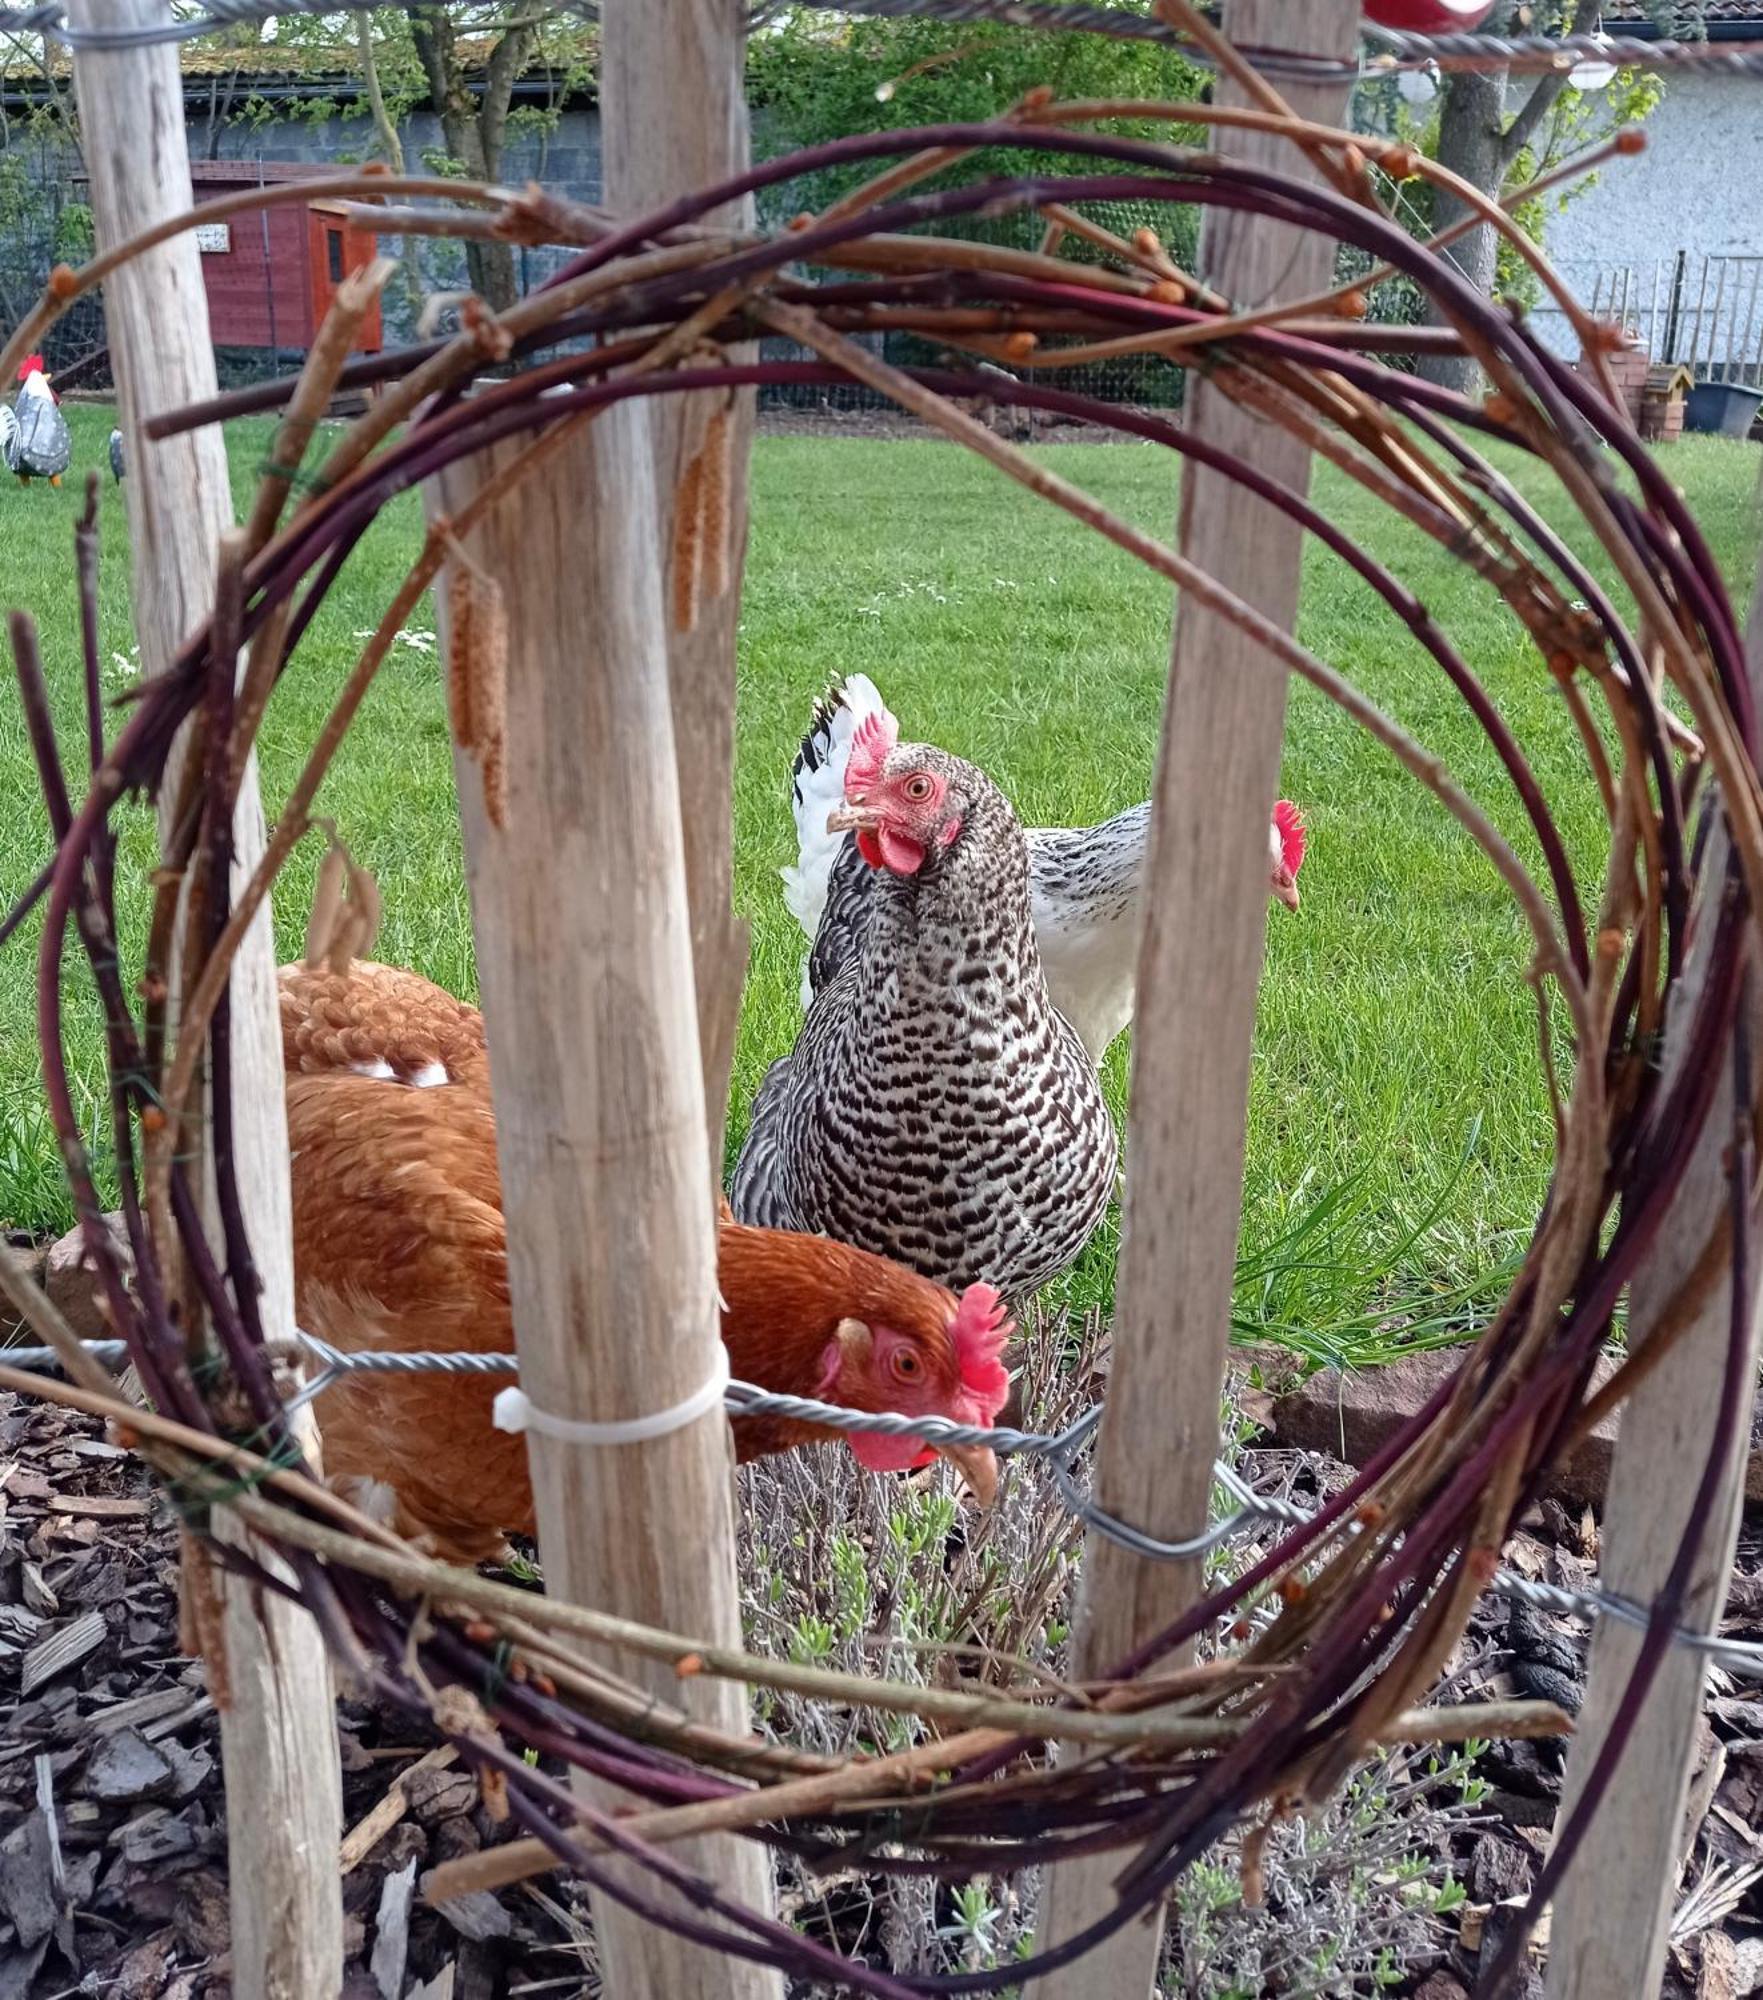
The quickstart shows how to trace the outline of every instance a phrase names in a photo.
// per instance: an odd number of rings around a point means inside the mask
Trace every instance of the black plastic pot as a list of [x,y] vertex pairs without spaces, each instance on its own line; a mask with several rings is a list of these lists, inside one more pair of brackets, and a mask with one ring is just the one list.
[[1763,400],[1763,390],[1741,384],[1705,382],[1695,385],[1688,393],[1685,410],[1685,427],[1690,431],[1736,437],[1746,436]]

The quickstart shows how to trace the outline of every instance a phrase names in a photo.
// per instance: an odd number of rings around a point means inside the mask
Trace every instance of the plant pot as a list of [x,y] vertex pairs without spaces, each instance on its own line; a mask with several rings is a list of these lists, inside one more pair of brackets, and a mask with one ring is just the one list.
[[1763,390],[1734,383],[1699,383],[1689,391],[1686,402],[1685,425],[1691,431],[1735,437],[1746,437],[1763,398]]

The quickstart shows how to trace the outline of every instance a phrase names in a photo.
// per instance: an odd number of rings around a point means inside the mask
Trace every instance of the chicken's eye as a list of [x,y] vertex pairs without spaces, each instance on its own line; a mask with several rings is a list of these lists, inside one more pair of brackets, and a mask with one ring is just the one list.
[[934,786],[932,779],[924,773],[918,773],[908,779],[903,787],[904,795],[909,801],[916,803],[925,803],[933,796]]
[[893,1354],[890,1365],[893,1375],[898,1379],[904,1381],[916,1379],[920,1373],[921,1365],[918,1355],[910,1349],[899,1349]]

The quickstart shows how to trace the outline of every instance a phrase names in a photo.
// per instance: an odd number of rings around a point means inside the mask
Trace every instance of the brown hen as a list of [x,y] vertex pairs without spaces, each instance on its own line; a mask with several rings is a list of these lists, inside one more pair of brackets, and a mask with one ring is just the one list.
[[[480,1017],[413,974],[364,964],[343,975],[284,968],[281,988],[293,1194],[297,1311],[303,1328],[341,1349],[512,1351],[513,1337],[494,1125]],[[825,1239],[733,1224],[724,1206],[717,1249],[722,1331],[735,1379],[856,1409],[938,1415],[990,1426],[1009,1389],[1000,1354],[1011,1327],[995,1291],[981,1284],[955,1294],[887,1260]],[[450,1560],[477,1561],[500,1552],[507,1534],[534,1529],[524,1438],[494,1429],[490,1406],[503,1380],[354,1373],[324,1393],[317,1404],[326,1473]],[[743,1461],[841,1434],[799,1421],[735,1418],[736,1456]],[[884,1472],[930,1463],[935,1454],[914,1441],[852,1436],[845,1440],[863,1465]],[[982,1501],[995,1487],[996,1465],[989,1450],[948,1449]],[[410,1088],[435,1063],[460,1081]]]

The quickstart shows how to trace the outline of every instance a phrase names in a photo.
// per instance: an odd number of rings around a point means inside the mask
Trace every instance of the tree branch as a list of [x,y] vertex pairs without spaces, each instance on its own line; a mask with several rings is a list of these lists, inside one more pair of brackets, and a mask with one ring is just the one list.
[[527,66],[538,32],[531,18],[515,24],[497,41],[486,66],[483,94],[479,114],[479,127],[485,168],[489,179],[497,178],[514,85]]
[[363,71],[363,79],[373,123],[383,151],[394,175],[404,174],[404,155],[400,136],[387,108],[379,75],[373,33],[371,11],[363,10],[356,15],[359,48]]
[[447,108],[449,56],[452,37],[451,24],[441,9],[412,6],[407,9],[415,50],[429,88],[433,108],[438,115],[444,115]]
[[[1501,139],[1501,170],[1509,169],[1528,144],[1545,116],[1567,86],[1571,72],[1553,71],[1539,78],[1526,101],[1507,127]],[[1573,14],[1565,32],[1570,35],[1585,34],[1595,29],[1600,11],[1600,0],[1575,0]]]

